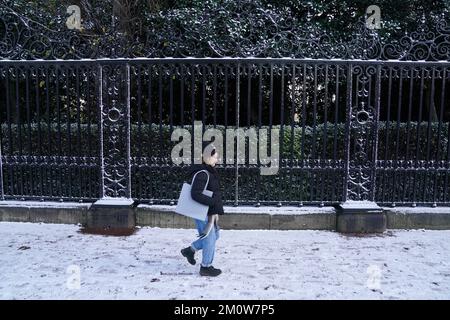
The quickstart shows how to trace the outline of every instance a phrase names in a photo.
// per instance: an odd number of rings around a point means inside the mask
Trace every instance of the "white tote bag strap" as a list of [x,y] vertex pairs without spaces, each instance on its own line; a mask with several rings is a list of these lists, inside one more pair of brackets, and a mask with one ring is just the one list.
[[195,173],[193,178],[191,182],[191,185],[193,185],[194,180],[197,174],[201,172],[205,172],[207,175],[207,182],[203,190],[204,191],[205,191],[209,183],[209,173],[205,170],[201,170]]
[[208,222],[205,228],[201,234],[199,234],[198,238],[201,239],[203,239],[207,237],[213,228],[214,224],[215,225],[217,217],[216,215],[211,215],[213,216],[208,216]]

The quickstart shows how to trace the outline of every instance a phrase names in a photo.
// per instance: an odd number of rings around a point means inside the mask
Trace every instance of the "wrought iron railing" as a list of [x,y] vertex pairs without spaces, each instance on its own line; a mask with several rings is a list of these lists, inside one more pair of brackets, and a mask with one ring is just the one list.
[[[385,205],[450,205],[450,147],[450,104],[449,93],[450,71],[450,30],[444,18],[435,23],[435,32],[430,32],[424,21],[417,32],[410,33],[396,43],[382,43],[375,32],[366,30],[360,25],[350,43],[337,45],[322,31],[313,28],[311,21],[306,35],[296,19],[275,29],[269,40],[283,34],[291,46],[255,45],[241,39],[235,57],[223,57],[234,44],[208,42],[215,58],[184,58],[177,38],[169,37],[165,43],[173,57],[154,57],[151,50],[158,47],[163,38],[148,39],[139,46],[123,46],[118,41],[116,54],[107,55],[98,48],[112,48],[109,36],[95,48],[71,31],[43,31],[16,13],[0,11],[0,125],[0,187],[2,199],[26,199],[72,201],[94,201],[100,198],[129,198],[148,203],[174,203],[189,166],[173,164],[170,151],[175,144],[170,138],[174,129],[183,127],[192,130],[196,120],[223,131],[229,128],[275,128],[280,130],[280,168],[277,175],[259,175],[262,163],[220,164],[225,200],[231,204],[332,205],[348,200],[370,200]],[[74,51],[74,40],[81,46]]]
[[86,61],[10,61],[1,63],[0,72],[5,94],[1,104],[6,116],[2,120],[2,150],[3,190],[5,198],[92,200],[105,195],[112,197],[130,197],[142,201],[171,202],[175,199],[186,168],[174,165],[170,158],[170,152],[175,143],[170,140],[171,131],[182,126],[191,129],[196,119],[222,130],[235,127],[250,128],[272,127],[280,129],[280,170],[276,176],[259,176],[259,165],[245,164],[226,164],[222,166],[226,199],[246,203],[334,204],[349,199],[375,200],[380,203],[438,204],[448,202],[448,180],[450,165],[448,95],[450,68],[447,63],[366,61],[340,61],[289,59],[220,59],[175,59],[106,60]]

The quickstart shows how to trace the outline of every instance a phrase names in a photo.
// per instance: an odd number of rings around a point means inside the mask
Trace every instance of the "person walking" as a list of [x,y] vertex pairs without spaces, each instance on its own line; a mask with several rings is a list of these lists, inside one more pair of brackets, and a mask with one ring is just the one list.
[[[207,155],[203,154],[203,163],[198,165],[194,165],[190,173],[191,179],[195,176],[192,183],[191,193],[192,199],[209,207],[207,217],[204,221],[198,219],[194,219],[197,230],[199,234],[199,238],[191,243],[191,245],[181,250],[181,254],[185,257],[190,264],[196,265],[195,254],[197,251],[202,250],[202,259],[200,269],[200,276],[218,276],[223,272],[219,269],[215,268],[212,265],[214,258],[216,242],[219,238],[220,234],[220,228],[218,224],[219,216],[224,214],[222,198],[219,181],[219,176],[215,166],[218,161],[219,155],[214,146],[211,153]],[[202,194],[207,183],[206,189],[214,192],[212,197]]]

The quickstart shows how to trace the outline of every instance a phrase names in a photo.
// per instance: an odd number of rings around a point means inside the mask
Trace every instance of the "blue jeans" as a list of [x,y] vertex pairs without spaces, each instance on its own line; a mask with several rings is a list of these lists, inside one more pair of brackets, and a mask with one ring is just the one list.
[[[208,236],[202,239],[198,239],[191,244],[191,247],[196,251],[202,250],[202,260],[201,264],[203,267],[207,267],[211,266],[214,258],[215,246],[216,240],[219,239],[220,233],[219,231],[220,229],[216,224],[213,231],[212,229]],[[199,236],[208,224],[208,217],[205,221],[194,219]]]

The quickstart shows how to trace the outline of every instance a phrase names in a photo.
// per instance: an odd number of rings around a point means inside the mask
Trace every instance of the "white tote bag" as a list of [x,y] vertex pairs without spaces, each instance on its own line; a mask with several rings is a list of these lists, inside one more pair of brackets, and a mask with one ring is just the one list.
[[205,170],[201,170],[194,174],[191,184],[184,183],[179,197],[175,211],[176,213],[200,220],[205,221],[207,217],[209,206],[200,203],[192,199],[191,192],[193,182],[197,174],[201,172],[206,172],[207,176],[207,180],[206,184],[202,193],[207,196],[212,197],[213,193],[212,191],[206,190],[209,182],[209,173]]

